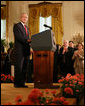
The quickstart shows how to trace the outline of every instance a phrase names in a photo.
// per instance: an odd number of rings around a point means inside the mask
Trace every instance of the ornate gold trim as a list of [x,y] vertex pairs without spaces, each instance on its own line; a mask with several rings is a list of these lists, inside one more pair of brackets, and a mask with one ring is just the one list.
[[34,4],[29,4],[28,8],[29,6],[29,8],[32,7],[42,6],[47,5],[55,5],[62,6],[63,3],[57,3],[45,2],[40,2],[42,3]]

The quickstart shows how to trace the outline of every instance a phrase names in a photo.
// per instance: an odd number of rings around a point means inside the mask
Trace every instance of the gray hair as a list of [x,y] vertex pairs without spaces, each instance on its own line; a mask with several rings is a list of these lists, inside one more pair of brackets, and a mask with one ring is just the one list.
[[66,41],[68,43],[70,41],[66,40],[65,40],[62,42]]
[[28,16],[29,15],[25,12],[21,13],[20,17],[24,16],[22,15],[25,14]]

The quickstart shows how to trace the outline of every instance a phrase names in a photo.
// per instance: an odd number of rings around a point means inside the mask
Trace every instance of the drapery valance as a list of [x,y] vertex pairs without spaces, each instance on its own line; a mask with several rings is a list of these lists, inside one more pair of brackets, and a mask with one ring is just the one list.
[[59,12],[59,11],[62,6],[62,4],[48,4],[40,5],[36,4],[34,5],[29,5],[29,10],[30,8],[31,15],[33,18],[37,18],[37,16],[47,17],[51,16],[59,18],[58,17],[60,13]]

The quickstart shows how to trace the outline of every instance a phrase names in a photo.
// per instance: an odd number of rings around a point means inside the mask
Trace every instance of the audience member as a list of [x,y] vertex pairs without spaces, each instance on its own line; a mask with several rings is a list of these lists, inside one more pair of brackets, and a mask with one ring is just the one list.
[[63,46],[60,48],[59,58],[60,62],[59,60],[60,64],[59,63],[61,74],[61,75],[66,76],[67,72],[68,74],[67,69],[67,58],[66,54],[67,56],[68,46],[68,40],[64,40]]
[[61,75],[65,76],[64,77],[69,73],[73,75],[75,74],[74,67],[73,68],[74,60],[72,60],[72,57],[74,53],[74,48],[73,41],[69,41],[69,42],[68,44],[68,40],[64,40],[64,43],[60,50],[59,57],[60,67]]
[[75,73],[78,74],[76,73],[83,74],[84,74],[84,52],[82,43],[78,43],[78,50],[75,51],[73,56],[72,59],[75,60],[74,63]]

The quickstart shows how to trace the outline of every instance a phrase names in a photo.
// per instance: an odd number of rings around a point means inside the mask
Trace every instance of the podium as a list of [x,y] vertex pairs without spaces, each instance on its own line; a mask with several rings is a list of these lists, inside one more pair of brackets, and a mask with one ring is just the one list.
[[34,87],[37,88],[50,88],[51,84],[52,86],[53,78],[53,67],[54,59],[53,61],[54,53],[53,51],[34,51],[33,57],[34,71]]
[[34,53],[33,51],[33,58],[34,74],[34,88],[42,88],[40,89],[49,88],[55,88],[55,86],[53,86],[53,75],[54,59],[54,53],[56,49],[56,44],[55,44],[53,36],[54,36],[52,31],[51,30],[48,30],[44,31],[35,35],[34,34],[31,38],[32,42],[31,43]]

